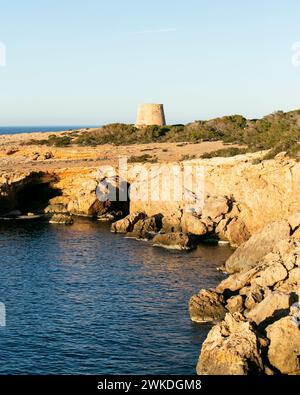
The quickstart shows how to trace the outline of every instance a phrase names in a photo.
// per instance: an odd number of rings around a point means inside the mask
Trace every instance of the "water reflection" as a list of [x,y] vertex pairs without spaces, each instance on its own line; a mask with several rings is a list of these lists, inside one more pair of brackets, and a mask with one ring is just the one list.
[[0,223],[0,247],[1,251],[0,270],[0,301],[7,305],[7,328],[0,328],[0,373],[128,374],[132,373],[193,374],[201,343],[207,334],[208,327],[191,324],[188,316],[187,305],[190,296],[201,288],[214,286],[223,276],[215,270],[232,253],[228,247],[214,247],[202,246],[190,253],[153,248],[149,243],[127,239],[120,235],[111,234],[107,225],[94,221],[82,220],[69,227],[42,223]]

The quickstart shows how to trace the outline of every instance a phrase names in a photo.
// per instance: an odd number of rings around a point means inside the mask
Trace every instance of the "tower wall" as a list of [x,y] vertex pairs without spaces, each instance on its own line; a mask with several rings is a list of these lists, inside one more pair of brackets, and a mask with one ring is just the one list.
[[143,104],[139,106],[136,123],[135,126],[137,127],[141,127],[151,125],[156,125],[163,126],[166,124],[164,112],[163,104]]

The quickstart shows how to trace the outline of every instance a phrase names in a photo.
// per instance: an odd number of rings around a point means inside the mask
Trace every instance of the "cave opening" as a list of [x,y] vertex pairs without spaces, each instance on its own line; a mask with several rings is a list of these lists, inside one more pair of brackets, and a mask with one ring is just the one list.
[[50,183],[29,183],[21,188],[16,194],[16,206],[15,208],[23,213],[31,212],[37,214],[43,214],[44,210],[49,204],[49,200],[57,196],[61,196],[62,194],[61,190],[52,187]]

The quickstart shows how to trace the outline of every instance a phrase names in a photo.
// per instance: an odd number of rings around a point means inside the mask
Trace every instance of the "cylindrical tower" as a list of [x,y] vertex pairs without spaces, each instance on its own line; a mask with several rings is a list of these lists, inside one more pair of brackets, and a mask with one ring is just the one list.
[[163,126],[166,124],[164,112],[163,104],[143,104],[139,106],[136,123],[135,126],[137,127],[141,127],[151,125],[156,125]]

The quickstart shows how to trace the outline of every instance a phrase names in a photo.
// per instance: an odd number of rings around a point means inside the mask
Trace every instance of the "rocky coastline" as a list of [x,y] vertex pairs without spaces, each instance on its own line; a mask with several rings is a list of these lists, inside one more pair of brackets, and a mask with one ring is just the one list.
[[[89,216],[112,222],[111,231],[133,238],[147,240],[155,246],[185,250],[193,249],[204,242],[229,243],[233,248],[233,253],[222,268],[227,276],[215,289],[201,290],[189,300],[189,311],[191,319],[195,324],[209,323],[213,325],[202,347],[197,367],[197,374],[300,374],[300,331],[299,318],[300,270],[300,164],[282,154],[271,160],[253,163],[260,153],[237,156],[233,158],[220,158],[188,161],[189,163],[203,166],[205,170],[205,196],[203,210],[194,213],[185,211],[182,200],[173,203],[136,201],[128,202],[113,201],[101,202],[97,199],[98,167],[95,163],[69,167],[51,166],[45,169],[35,164],[35,168],[17,169],[0,173],[0,205],[2,218],[25,218],[32,219],[41,216],[51,223],[67,224],[71,225],[75,216]],[[135,182],[135,174],[127,182]]]

